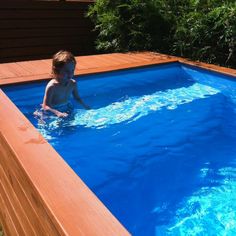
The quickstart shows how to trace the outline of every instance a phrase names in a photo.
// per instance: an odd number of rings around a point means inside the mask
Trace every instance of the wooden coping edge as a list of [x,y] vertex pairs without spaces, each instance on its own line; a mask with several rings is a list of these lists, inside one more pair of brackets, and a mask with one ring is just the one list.
[[[52,227],[50,235],[105,235],[109,236],[116,235],[130,235],[126,229],[121,224],[83,182],[66,163],[61,157],[43,137],[0,89],[0,148],[1,155],[5,155],[5,159],[1,156],[0,164],[4,170],[8,170],[5,174],[10,176],[11,181],[20,181],[20,186],[26,187],[22,190],[26,196],[27,201],[31,201],[30,205],[35,205],[36,214],[39,218],[43,215],[51,221]],[[4,229],[7,228],[6,217],[6,213],[11,208],[12,212],[19,208],[20,200],[16,202],[11,202],[10,206],[6,201],[0,209],[5,215],[0,221],[3,225]],[[13,213],[20,216],[17,221],[21,222],[21,217],[17,211]],[[11,165],[13,158],[16,169]],[[18,176],[17,180],[13,179],[16,174]],[[36,235],[40,235],[35,227]],[[40,222],[46,222],[42,219],[39,219]],[[32,211],[29,207],[26,211]],[[20,225],[22,229],[26,226]],[[29,222],[34,219],[28,219]],[[41,228],[38,224],[37,228]],[[4,184],[1,181],[0,185]],[[45,227],[42,223],[42,227]]]
[[[120,64],[121,65],[108,66],[98,67],[86,69],[76,69],[75,73],[75,77],[79,76],[83,76],[103,73],[108,72],[137,68],[153,66],[158,65],[178,62],[184,64],[193,66],[211,71],[220,73],[231,76],[236,76],[236,69],[228,68],[216,65],[199,62],[192,61],[188,59],[178,57],[170,56],[169,58],[165,59],[163,59],[155,58],[149,61],[143,61],[130,63]],[[19,77],[18,76],[14,77],[12,77],[2,80],[0,78],[0,86],[8,85],[12,84],[29,83],[27,82],[45,81],[51,79],[51,77],[49,73],[42,73],[44,74],[31,75]],[[78,58],[80,57],[75,57]]]
[[[42,206],[54,225],[56,235],[73,235],[129,235],[128,232],[91,191],[65,162],[60,156],[33,126],[0,89],[0,132],[2,137],[9,145],[10,150],[9,153],[13,152],[16,159],[18,170],[28,184],[28,188],[34,188],[36,198],[40,199]],[[129,63],[123,65],[109,66],[101,68],[94,68],[81,70],[75,75],[85,75],[125,69],[177,62],[195,66],[205,69],[229,75],[236,76],[236,70],[197,62],[193,62],[182,58],[172,57],[167,59],[155,59],[148,61]],[[19,83],[49,79],[48,73],[43,75],[26,76],[20,80],[16,78],[12,78],[2,81],[0,85]],[[4,227],[4,217],[0,214],[1,219]],[[0,162],[2,165],[7,163]]]

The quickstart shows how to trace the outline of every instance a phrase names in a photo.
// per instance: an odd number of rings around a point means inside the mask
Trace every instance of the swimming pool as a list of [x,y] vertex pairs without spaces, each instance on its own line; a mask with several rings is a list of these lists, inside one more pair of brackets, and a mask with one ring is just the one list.
[[174,62],[173,64],[122,71],[84,77],[79,83],[81,97],[94,109],[86,111],[75,105],[74,113],[67,119],[48,118],[46,124],[38,121],[32,114],[42,100],[45,83],[36,83],[4,87],[4,91],[60,154],[65,160],[130,232],[135,235],[235,235],[236,231],[236,151],[234,146],[236,138],[235,108],[236,82],[230,77]]

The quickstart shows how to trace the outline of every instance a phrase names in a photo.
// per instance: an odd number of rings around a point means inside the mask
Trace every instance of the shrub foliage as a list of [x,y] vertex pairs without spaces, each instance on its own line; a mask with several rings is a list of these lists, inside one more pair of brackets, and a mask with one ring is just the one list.
[[168,22],[159,12],[156,1],[152,0],[115,0],[97,0],[94,6],[89,9],[88,17],[89,15],[95,23],[95,28],[98,33],[98,38],[96,44],[98,50],[109,52],[141,50],[157,50],[163,48],[162,40],[168,35]]
[[115,0],[96,0],[95,4],[89,8],[88,16],[95,22],[95,29],[98,34],[96,43],[98,51],[107,52],[116,52],[150,50],[156,51],[208,62],[236,68],[236,57],[235,53],[236,43],[236,4],[234,0],[230,1],[214,0]]

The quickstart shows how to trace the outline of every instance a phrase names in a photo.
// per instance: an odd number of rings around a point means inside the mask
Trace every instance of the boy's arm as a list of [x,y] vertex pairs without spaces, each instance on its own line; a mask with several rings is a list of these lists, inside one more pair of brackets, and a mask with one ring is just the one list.
[[54,109],[49,106],[45,105],[43,105],[43,109],[47,111],[49,111],[56,115],[58,117],[66,117],[69,115],[67,113],[58,111],[59,110]]
[[91,109],[88,105],[84,103],[82,99],[80,98],[78,90],[76,81],[73,81],[74,85],[73,86],[73,92],[72,92],[75,99],[76,100],[86,109]]

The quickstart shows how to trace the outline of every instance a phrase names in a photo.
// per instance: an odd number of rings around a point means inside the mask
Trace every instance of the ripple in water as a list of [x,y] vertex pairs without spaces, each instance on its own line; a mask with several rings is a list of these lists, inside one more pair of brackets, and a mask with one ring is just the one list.
[[[202,187],[187,198],[183,199],[180,203],[170,223],[165,223],[156,227],[156,235],[217,235],[232,235],[236,235],[236,214],[234,210],[236,207],[236,172],[234,168],[222,168],[218,170],[218,175],[222,177],[217,184]],[[123,122],[130,123],[161,109],[165,108],[169,110],[175,109],[182,104],[190,103],[197,99],[202,99],[216,94],[220,91],[206,85],[196,83],[192,86],[156,92],[150,95],[145,95],[138,97],[127,97],[123,100],[95,110],[75,110],[73,115],[67,119],[59,119],[52,116],[47,124],[42,124],[38,127],[41,133],[49,140],[54,139],[52,131],[58,130],[58,132],[63,132],[63,128],[71,128],[80,126],[88,128],[100,129]],[[206,178],[211,170],[208,166],[201,169],[200,178]],[[162,208],[156,208],[154,212],[166,211],[167,205],[163,205]],[[143,160],[140,168],[144,169]],[[118,163],[122,166],[122,161]],[[96,165],[96,170],[98,169],[98,165]],[[126,158],[125,162],[129,161]]]
[[218,90],[208,86],[197,83],[189,87],[185,87],[172,90],[163,91],[159,91],[150,95],[146,95],[139,97],[132,97],[122,102],[117,102],[102,108],[96,110],[82,111],[77,111],[73,121],[71,121],[71,125],[77,126],[78,125],[86,127],[99,128],[104,128],[111,125],[123,122],[132,122],[155,111],[159,110],[165,107],[168,109],[176,109],[179,105],[191,102],[196,99],[201,99],[211,95],[214,95],[218,93]]
[[[182,202],[173,219],[171,224],[164,226],[160,226],[156,228],[156,235],[172,235],[181,236],[190,235],[194,236],[201,235],[219,235],[232,236],[236,235],[236,211],[235,213],[236,205],[236,169],[231,167],[219,169],[218,174],[222,179],[215,187],[202,187],[190,197]],[[209,170],[206,168],[202,170],[203,179]]]
[[[126,97],[126,99],[95,110],[87,110],[75,109],[72,115],[66,118],[58,118],[54,116],[47,116],[45,120],[39,119],[38,121],[37,128],[42,135],[48,140],[51,141],[57,139],[53,136],[60,136],[64,132],[62,128],[69,128],[81,126],[88,128],[94,128],[99,129],[123,122],[127,122],[127,123],[135,121],[140,118],[161,109],[166,108],[170,110],[175,109],[180,105],[191,102],[197,99],[201,99],[218,93],[218,90],[206,85],[196,83],[191,86],[174,89],[170,89],[165,91],[159,91],[150,95],[146,95],[138,97]],[[56,134],[51,133],[57,130]]]

